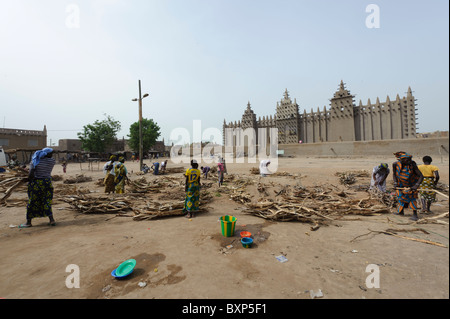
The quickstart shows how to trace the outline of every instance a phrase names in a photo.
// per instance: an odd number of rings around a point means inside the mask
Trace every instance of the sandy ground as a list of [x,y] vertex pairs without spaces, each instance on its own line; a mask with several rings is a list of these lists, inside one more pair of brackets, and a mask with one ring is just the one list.
[[[407,218],[388,214],[366,217],[354,216],[353,220],[335,221],[312,232],[310,224],[295,222],[272,222],[241,212],[240,205],[224,194],[205,204],[209,210],[193,218],[175,217],[143,221],[136,221],[129,217],[116,217],[110,214],[83,214],[71,209],[67,203],[56,200],[53,209],[57,225],[49,227],[47,218],[33,219],[33,227],[26,229],[14,227],[25,221],[26,206],[0,207],[0,297],[8,299],[98,298],[191,299],[311,299],[310,291],[322,291],[324,299],[352,299],[449,298],[449,224],[414,224]],[[306,187],[330,183],[345,190],[334,173],[351,170],[369,170],[382,161],[391,163],[394,159],[370,158],[280,158],[279,170],[300,175],[296,180],[291,177],[265,177],[264,183],[300,183]],[[429,233],[407,232],[402,235],[445,244],[446,248],[382,234],[374,234],[351,241],[357,236],[367,234],[369,230],[410,229],[421,227]],[[104,174],[94,166],[93,172],[88,170],[87,165],[69,164],[65,178],[80,173],[94,177],[92,182],[78,184],[100,195],[104,190],[94,182]],[[124,261],[133,257],[137,262],[134,272],[125,279],[117,280],[111,276],[111,271]],[[226,238],[221,233],[219,217],[227,214],[237,217],[235,236]],[[372,273],[366,272],[367,265],[377,265],[379,270],[379,288],[366,287],[366,278]],[[243,248],[239,242],[239,232],[249,230],[257,240],[251,249]],[[258,165],[227,163],[228,173],[250,175],[249,169]],[[80,288],[68,288],[66,282],[74,274],[68,265],[77,265],[80,275]],[[449,211],[448,200],[439,196],[439,200],[433,207],[433,216]],[[449,185],[448,161],[434,163],[440,168],[441,183]],[[25,192],[15,192],[9,199],[27,198]],[[126,162],[128,170],[137,172],[138,163]],[[61,166],[56,165],[53,174],[64,175]],[[358,178],[357,184],[369,184],[369,178]],[[289,261],[281,263],[275,257],[283,254]],[[216,195],[218,186],[214,183],[209,191]],[[140,178],[135,173],[131,173],[130,179]],[[148,180],[160,177],[146,174]],[[138,282],[146,282],[146,287],[139,287]],[[148,194],[150,199],[159,194]],[[55,187],[64,183],[54,182]],[[354,196],[366,196],[362,192]]]

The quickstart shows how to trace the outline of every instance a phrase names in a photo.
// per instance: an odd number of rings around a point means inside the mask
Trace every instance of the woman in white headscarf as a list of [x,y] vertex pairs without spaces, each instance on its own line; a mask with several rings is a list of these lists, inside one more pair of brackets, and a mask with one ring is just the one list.
[[52,210],[53,188],[51,174],[53,168],[55,164],[55,159],[52,159],[53,149],[49,148],[45,148],[35,152],[32,157],[32,161],[30,165],[30,170],[28,178],[28,195],[27,212],[26,216],[27,222],[18,226],[21,228],[32,227],[31,219],[38,217],[48,217],[50,221],[49,224],[53,226],[56,224],[53,215]]
[[370,189],[378,189],[379,191],[386,192],[386,180],[390,172],[389,167],[387,163],[381,163],[381,164],[374,167],[373,169]]
[[260,172],[260,174],[263,178],[264,177],[271,174],[271,173],[268,169],[268,165],[270,164],[270,160],[265,159],[267,160],[262,160],[261,159],[259,168]]

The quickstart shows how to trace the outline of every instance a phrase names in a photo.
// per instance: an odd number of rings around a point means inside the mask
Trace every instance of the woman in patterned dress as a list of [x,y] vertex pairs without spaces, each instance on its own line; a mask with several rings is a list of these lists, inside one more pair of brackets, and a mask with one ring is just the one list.
[[[420,186],[421,189],[428,189],[432,190],[436,188],[437,183],[440,178],[438,171],[438,167],[431,165],[432,159],[430,156],[424,156],[423,159],[424,164],[418,166],[419,170],[421,171],[424,177],[423,181]],[[422,213],[431,213],[430,209],[432,203],[436,201],[436,193],[433,191],[420,191],[422,207]]]
[[196,160],[191,160],[191,168],[187,170],[185,174],[186,178],[185,189],[186,194],[184,207],[182,211],[187,212],[185,217],[192,218],[194,212],[199,210],[200,196],[200,181],[201,173],[198,168],[198,164]]
[[398,208],[397,215],[404,215],[405,208],[411,208],[413,211],[413,216],[409,219],[418,220],[417,211],[417,207],[418,189],[423,179],[423,175],[418,168],[416,163],[412,159],[412,155],[402,152],[396,153],[398,161],[393,163],[393,172],[394,186],[396,189],[398,204]]
[[56,226],[52,211],[53,187],[52,182],[51,173],[55,164],[55,159],[52,159],[53,149],[49,148],[45,148],[35,152],[32,157],[32,161],[30,165],[30,170],[28,178],[28,188],[27,192],[28,196],[27,211],[26,216],[27,222],[18,226],[21,228],[32,227],[32,218],[43,217],[49,217],[49,225]]
[[114,170],[115,176],[115,192],[119,194],[121,194],[125,193],[125,183],[127,179],[127,170],[124,164],[125,160],[123,156],[119,158],[119,163],[115,166]]
[[115,154],[110,156],[110,161],[107,162],[104,166],[103,170],[106,175],[104,181],[105,189],[104,187],[104,192],[109,194],[110,192],[114,193],[115,191],[115,173],[114,171],[116,158]]

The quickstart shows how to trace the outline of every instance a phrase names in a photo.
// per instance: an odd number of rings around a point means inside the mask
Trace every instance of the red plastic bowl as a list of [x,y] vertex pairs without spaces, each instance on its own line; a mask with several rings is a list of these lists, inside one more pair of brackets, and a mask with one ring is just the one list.
[[241,238],[249,238],[251,237],[251,233],[247,231],[242,231],[241,233],[240,231]]

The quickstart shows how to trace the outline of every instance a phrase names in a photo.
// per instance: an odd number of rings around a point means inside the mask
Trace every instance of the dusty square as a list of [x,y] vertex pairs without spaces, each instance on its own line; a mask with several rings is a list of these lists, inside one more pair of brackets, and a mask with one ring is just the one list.
[[[187,299],[311,299],[310,291],[322,291],[324,299],[352,299],[449,298],[449,236],[448,218],[441,218],[442,223],[415,223],[410,220],[411,211],[407,209],[407,216],[401,217],[389,213],[370,216],[348,215],[313,230],[311,223],[271,221],[242,212],[243,205],[230,199],[227,193],[220,190],[215,179],[211,177],[200,182],[212,184],[205,190],[211,194],[210,200],[200,205],[207,210],[190,219],[180,216],[142,220],[108,214],[81,214],[55,195],[53,211],[57,226],[51,227],[46,218],[34,219],[32,228],[20,229],[16,226],[25,222],[26,196],[24,189],[13,193],[8,200],[12,202],[23,200],[23,204],[0,208],[0,297],[8,299],[98,298]],[[327,184],[356,198],[367,197],[367,193],[341,184],[335,173],[353,170],[370,170],[381,162],[393,162],[393,158],[329,158],[295,157],[279,159],[279,172],[287,172],[290,176],[269,176],[261,179],[270,198],[277,200],[278,185],[300,185],[309,188]],[[69,164],[65,176],[60,165],[55,166],[53,173],[68,178],[80,174],[92,177],[92,181],[76,184],[78,188],[89,189],[91,196],[104,196],[103,188],[95,183],[104,176],[95,163],[91,171],[85,162],[80,168],[80,164]],[[259,165],[227,163],[226,187],[230,174],[259,180],[259,176],[250,174],[250,169]],[[112,277],[110,272],[122,262],[132,258],[136,260],[136,268],[130,276],[121,280]],[[224,215],[231,215],[237,218],[234,237],[224,237],[221,232],[219,218]],[[377,288],[366,287],[366,278],[372,273],[366,272],[367,265],[378,265],[381,285]],[[67,265],[78,265],[80,272],[80,288],[67,288],[66,281],[71,272],[66,270]],[[430,215],[418,215],[426,218],[449,212],[448,199],[439,195]],[[144,176],[149,182],[164,176],[137,175],[139,162],[125,162],[132,181]],[[447,247],[439,246],[374,232],[388,229],[400,230],[399,235],[442,244]],[[244,230],[252,232],[255,243],[251,248],[242,248],[239,233]],[[448,159],[442,163],[437,159],[434,164],[439,166],[442,184],[449,185]],[[173,192],[184,192],[184,187],[180,185],[179,189],[161,189],[161,193],[147,193],[148,200],[156,200]],[[358,177],[355,185],[369,185],[370,177]],[[54,181],[55,190],[70,186],[61,181]],[[169,175],[182,180],[182,172]],[[256,201],[262,195],[255,192],[252,200]],[[288,261],[280,262],[276,256],[284,256]],[[388,188],[392,186],[392,174],[388,179]],[[169,160],[168,167],[189,165],[172,164]]]

